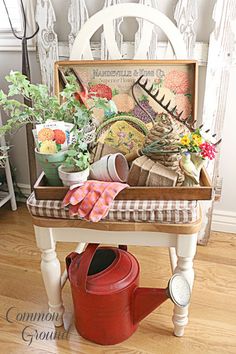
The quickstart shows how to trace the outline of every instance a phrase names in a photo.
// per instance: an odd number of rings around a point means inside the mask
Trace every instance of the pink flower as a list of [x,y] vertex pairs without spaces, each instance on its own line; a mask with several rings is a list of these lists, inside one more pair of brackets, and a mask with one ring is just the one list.
[[126,133],[121,131],[117,134],[120,138],[125,138],[126,137]]
[[131,142],[127,143],[127,148],[131,150],[134,148],[134,144],[131,140]]
[[210,160],[214,159],[216,154],[216,150],[215,145],[213,145],[207,142],[202,143],[200,146],[199,146],[201,150],[201,154],[203,158],[209,158]]
[[175,102],[176,106],[177,104],[176,110],[178,115],[179,114],[182,112],[183,112],[180,118],[180,119],[184,120],[188,118],[190,115],[192,110],[192,106],[190,101],[188,97],[184,95],[180,94],[182,95],[176,95]]
[[187,72],[183,72],[174,70],[168,73],[164,81],[164,86],[170,89],[177,94],[186,94],[189,90],[190,85],[188,76]]

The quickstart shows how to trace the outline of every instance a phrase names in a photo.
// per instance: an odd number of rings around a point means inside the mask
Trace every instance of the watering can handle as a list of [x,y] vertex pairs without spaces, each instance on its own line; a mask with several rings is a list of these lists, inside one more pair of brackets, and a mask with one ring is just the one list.
[[86,292],[86,288],[87,278],[88,271],[94,255],[99,245],[100,244],[94,244],[90,243],[86,248],[82,256],[79,267],[78,272],[77,281],[78,287],[82,290]]
[[[86,292],[86,288],[87,278],[88,271],[94,255],[99,245],[100,244],[94,244],[90,243],[86,248],[81,258],[81,259],[78,271],[77,281],[78,287],[82,290]],[[123,245],[119,245],[119,248],[124,250],[127,251],[127,246]]]
[[72,263],[73,262],[77,259],[75,258],[78,258],[79,254],[75,252],[71,252],[66,258],[65,260],[66,262],[66,268],[68,277],[71,282],[70,275],[69,269]]

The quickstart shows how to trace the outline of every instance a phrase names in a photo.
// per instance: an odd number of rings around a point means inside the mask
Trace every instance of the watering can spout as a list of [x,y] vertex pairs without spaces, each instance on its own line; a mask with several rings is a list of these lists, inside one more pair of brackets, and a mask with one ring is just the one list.
[[135,324],[138,323],[158,307],[165,301],[168,299],[167,293],[166,289],[146,288],[145,288],[140,287],[135,290],[134,295],[134,308],[133,319]]
[[134,292],[133,309],[133,317],[134,325],[138,323],[169,298],[177,305],[181,307],[185,307],[189,304],[191,292],[189,284],[185,278],[181,274],[175,273],[171,278],[168,283],[168,287],[164,289],[162,288],[144,288],[140,287],[136,288]]

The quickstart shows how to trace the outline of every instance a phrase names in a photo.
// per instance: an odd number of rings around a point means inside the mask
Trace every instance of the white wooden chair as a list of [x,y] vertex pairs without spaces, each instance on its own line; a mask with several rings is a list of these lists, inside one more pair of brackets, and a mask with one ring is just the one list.
[[[94,224],[79,220],[59,219],[39,216],[35,213],[32,217],[34,225],[37,245],[42,252],[41,270],[48,298],[49,312],[57,312],[61,316],[55,325],[61,325],[64,309],[62,299],[62,289],[67,277],[66,271],[61,275],[60,263],[55,250],[57,242],[80,242],[76,251],[81,252],[87,242],[102,243],[168,247],[170,251],[171,264],[173,272],[181,272],[187,279],[192,287],[194,279],[193,260],[196,251],[197,237],[201,224],[200,214],[195,222],[184,224],[165,224],[157,223],[113,222],[105,221]],[[178,29],[168,18],[157,10],[146,6],[134,4],[123,4],[109,7],[97,13],[86,22],[76,37],[71,53],[70,59],[92,59],[92,53],[90,47],[90,39],[99,27],[103,26],[106,44],[110,59],[121,59],[122,57],[115,39],[113,21],[121,17],[135,17],[144,19],[142,31],[143,35],[134,57],[136,59],[145,58],[154,25],[160,27],[166,34],[170,42],[169,50],[173,49],[177,59],[186,59],[186,48]],[[188,307],[182,308],[175,306],[173,318],[175,336],[182,336],[188,320]],[[33,215],[33,209],[29,207]]]

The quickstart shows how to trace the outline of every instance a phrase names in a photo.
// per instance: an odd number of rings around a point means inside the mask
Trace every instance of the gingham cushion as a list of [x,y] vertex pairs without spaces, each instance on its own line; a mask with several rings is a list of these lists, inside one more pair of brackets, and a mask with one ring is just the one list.
[[[148,201],[142,200],[130,201],[114,200],[108,214],[103,220],[116,221],[155,222],[164,223],[181,224],[195,222],[198,218],[198,205],[197,201]],[[80,219],[76,216],[70,216],[67,208],[62,207],[62,202],[53,200],[36,200],[33,192],[28,199],[27,203],[30,213],[35,216],[44,217],[66,219]]]

